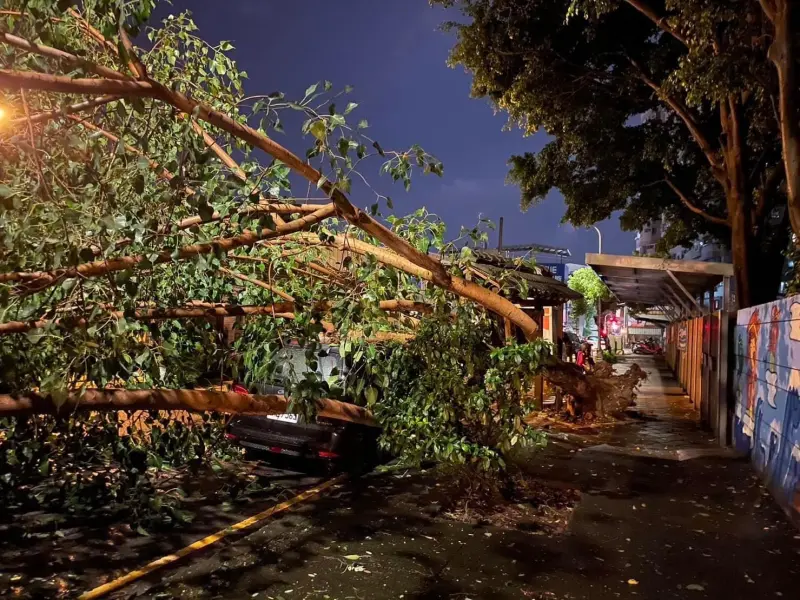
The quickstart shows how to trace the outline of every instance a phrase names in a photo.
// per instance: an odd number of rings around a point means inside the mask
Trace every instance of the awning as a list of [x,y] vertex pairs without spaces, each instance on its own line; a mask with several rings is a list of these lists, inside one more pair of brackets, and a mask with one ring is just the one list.
[[[586,263],[596,271],[619,301],[628,304],[663,307],[672,318],[701,314],[711,310],[704,298],[720,284],[730,280],[734,276],[733,264],[678,260],[649,257],[608,255],[590,253],[586,255]],[[729,306],[729,284],[724,302]]]

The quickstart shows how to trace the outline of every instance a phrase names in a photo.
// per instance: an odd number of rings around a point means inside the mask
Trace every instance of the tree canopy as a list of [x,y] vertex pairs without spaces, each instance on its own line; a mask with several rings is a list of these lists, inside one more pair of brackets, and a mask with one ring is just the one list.
[[593,269],[586,267],[577,270],[570,274],[568,281],[568,286],[572,289],[582,294],[583,298],[571,302],[572,309],[571,314],[576,319],[582,316],[589,318],[596,314],[596,308],[598,301],[608,300],[612,296],[608,288]]
[[469,21],[449,23],[459,37],[450,57],[453,65],[463,65],[473,76],[472,95],[488,98],[528,135],[541,129],[553,137],[541,151],[512,157],[509,179],[521,187],[523,208],[539,201],[554,187],[562,191],[568,208],[564,218],[579,227],[604,219],[621,210],[623,228],[638,229],[650,220],[664,217],[670,225],[665,243],[684,244],[706,233],[730,245],[737,270],[737,294],[742,306],[772,299],[777,291],[791,220],[800,231],[800,214],[794,203],[787,203],[782,147],[782,113],[775,108],[784,97],[775,66],[768,55],[774,33],[772,3],[741,0],[736,2],[607,0],[442,0],[442,4],[458,6]]

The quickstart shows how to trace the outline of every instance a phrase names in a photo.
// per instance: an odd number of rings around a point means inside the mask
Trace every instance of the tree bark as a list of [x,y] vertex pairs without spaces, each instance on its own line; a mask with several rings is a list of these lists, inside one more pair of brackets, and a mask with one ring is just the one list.
[[744,166],[745,162],[745,145],[742,138],[743,132],[739,101],[732,94],[728,99],[720,102],[720,119],[725,140],[723,150],[725,174],[721,182],[725,191],[727,208],[731,227],[731,249],[735,271],[737,308],[747,308],[754,304],[752,285],[752,270],[758,268],[755,259],[757,250],[753,247],[754,233],[752,218],[752,199]]
[[[14,395],[0,395],[0,417],[17,416],[33,414],[67,414],[76,410],[106,411],[127,410],[182,410],[194,412],[204,412],[213,411],[234,414],[259,415],[282,414],[287,411],[290,401],[283,395],[255,395],[205,390],[167,389],[132,390],[112,389],[86,389],[79,392],[70,393],[64,402],[57,402],[50,396],[33,393]],[[329,399],[318,399],[317,403],[317,416],[367,425],[377,425],[372,415],[367,409],[347,403]]]
[[766,0],[762,0],[762,4],[775,29],[775,36],[767,54],[777,68],[779,87],[779,109],[782,150],[785,169],[789,219],[800,246],[800,92],[797,74],[797,59],[794,41],[797,12],[797,0],[775,0],[771,7],[766,6]]

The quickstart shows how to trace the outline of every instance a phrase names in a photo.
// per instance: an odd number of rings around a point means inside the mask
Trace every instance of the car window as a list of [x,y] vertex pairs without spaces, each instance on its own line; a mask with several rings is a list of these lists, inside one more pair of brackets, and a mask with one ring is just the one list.
[[[277,355],[278,365],[277,373],[279,378],[287,378],[293,383],[301,380],[309,369],[306,359],[306,349],[298,347],[284,348]],[[332,348],[326,348],[327,356],[321,356],[318,358],[317,373],[327,380],[332,375],[334,368],[338,368],[341,375],[343,365],[341,357],[337,350]]]

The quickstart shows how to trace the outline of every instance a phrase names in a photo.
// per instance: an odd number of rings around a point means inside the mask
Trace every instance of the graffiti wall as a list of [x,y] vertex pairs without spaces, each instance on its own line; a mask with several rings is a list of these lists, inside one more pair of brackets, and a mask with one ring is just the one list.
[[734,441],[737,449],[749,452],[754,466],[780,503],[796,522],[800,524],[800,399],[797,394],[800,387],[800,295],[747,309],[738,312],[734,342],[735,346],[734,387],[735,400]]

